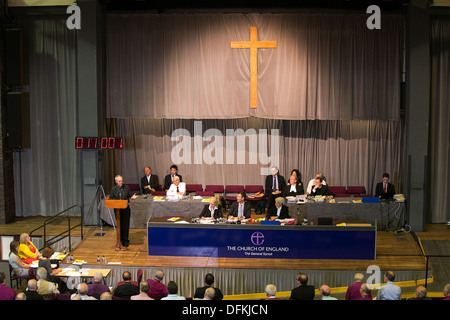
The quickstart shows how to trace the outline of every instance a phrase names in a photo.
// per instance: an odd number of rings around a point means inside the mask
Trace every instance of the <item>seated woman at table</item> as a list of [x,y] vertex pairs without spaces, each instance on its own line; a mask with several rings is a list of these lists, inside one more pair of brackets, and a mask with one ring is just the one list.
[[216,219],[224,217],[223,216],[222,209],[219,205],[220,201],[219,201],[218,197],[211,197],[209,205],[205,205],[199,217],[202,218],[212,218]]
[[268,211],[266,219],[270,220],[281,219],[285,219],[290,218],[289,215],[289,209],[285,204],[285,199],[282,197],[277,197],[275,200],[275,206],[271,207],[272,208]]
[[58,288],[61,293],[66,291],[67,290],[67,286],[65,282],[60,278],[56,276],[58,274],[62,272],[62,268],[57,267],[52,269],[50,257],[53,255],[55,251],[50,247],[45,247],[42,252],[42,255],[39,261],[38,266],[39,267],[45,268],[47,271],[47,281],[52,282],[58,284]]
[[26,233],[21,233],[19,240],[18,256],[23,260],[21,261],[27,264],[32,264],[33,261],[36,261],[40,259],[41,255],[40,253],[31,241],[30,236]]
[[23,262],[22,261],[18,255],[19,242],[17,241],[12,241],[10,244],[9,263],[13,269],[15,275],[20,276],[24,276],[28,275],[28,271],[30,267],[30,265]]

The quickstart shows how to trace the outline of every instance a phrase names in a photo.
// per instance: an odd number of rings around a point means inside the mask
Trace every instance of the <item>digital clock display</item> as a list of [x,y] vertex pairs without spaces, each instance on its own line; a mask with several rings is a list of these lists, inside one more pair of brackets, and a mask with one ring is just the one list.
[[75,137],[75,148],[81,150],[106,150],[123,149],[123,139],[120,137]]

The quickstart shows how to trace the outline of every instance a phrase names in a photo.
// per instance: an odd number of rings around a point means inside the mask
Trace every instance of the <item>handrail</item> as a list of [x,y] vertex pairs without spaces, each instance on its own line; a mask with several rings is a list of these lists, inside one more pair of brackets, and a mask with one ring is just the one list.
[[[61,237],[58,241],[63,239],[69,236],[69,251],[73,250],[72,249],[71,238],[71,230],[81,226],[81,240],[83,240],[83,228],[84,224],[83,209],[80,205],[74,205],[70,207],[45,220],[43,225],[36,228],[29,233],[30,238],[34,232],[42,228],[44,229],[44,248],[53,240],[61,236],[66,233],[69,233],[63,237]],[[57,235],[47,240],[46,231],[46,227],[49,223],[63,214],[68,211],[76,208],[80,208],[81,223],[71,227],[70,220],[70,216],[62,217],[67,219],[68,223],[68,229]]]

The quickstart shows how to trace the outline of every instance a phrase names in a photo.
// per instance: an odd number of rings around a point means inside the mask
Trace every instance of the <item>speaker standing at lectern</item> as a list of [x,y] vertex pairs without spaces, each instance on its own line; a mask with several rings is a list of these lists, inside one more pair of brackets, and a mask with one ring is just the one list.
[[[116,185],[112,189],[110,195],[110,199],[117,200],[126,200],[135,199],[138,197],[135,193],[133,194],[128,186],[123,183],[123,177],[118,174],[115,178]],[[130,213],[130,207],[128,206],[124,209],[120,209],[120,238],[121,242],[124,247],[129,247],[129,235]]]

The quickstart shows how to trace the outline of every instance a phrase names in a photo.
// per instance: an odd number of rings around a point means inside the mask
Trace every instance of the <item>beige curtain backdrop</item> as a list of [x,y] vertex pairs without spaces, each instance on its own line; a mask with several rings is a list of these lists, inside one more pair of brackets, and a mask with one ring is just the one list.
[[[121,14],[108,14],[106,18],[107,68],[107,118],[195,119],[221,119],[255,117],[272,119],[307,120],[399,120],[402,20],[400,15],[383,14],[381,30],[369,30],[366,26],[367,14]],[[277,49],[258,49],[258,108],[250,111],[250,49],[230,49],[231,41],[250,41],[250,27],[257,27],[259,41],[277,41]]]

